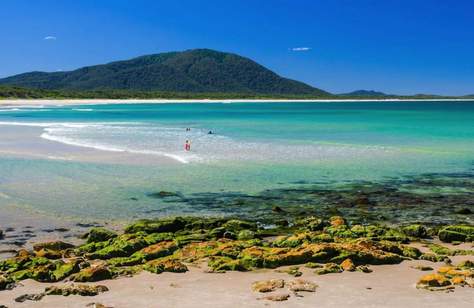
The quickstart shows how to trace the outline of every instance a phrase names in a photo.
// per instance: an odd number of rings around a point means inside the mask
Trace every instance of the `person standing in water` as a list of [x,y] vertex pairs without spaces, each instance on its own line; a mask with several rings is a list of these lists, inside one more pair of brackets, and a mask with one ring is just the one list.
[[190,151],[191,149],[191,142],[188,140],[186,140],[185,145],[185,151]]

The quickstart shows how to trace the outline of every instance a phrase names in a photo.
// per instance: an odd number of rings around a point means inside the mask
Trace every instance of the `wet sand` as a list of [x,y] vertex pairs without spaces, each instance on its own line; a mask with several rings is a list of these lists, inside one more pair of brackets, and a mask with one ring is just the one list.
[[[166,273],[157,275],[145,272],[131,278],[123,278],[95,283],[108,286],[109,291],[93,297],[69,296],[45,296],[41,301],[33,302],[15,303],[13,298],[28,293],[40,293],[48,285],[30,280],[22,281],[23,285],[12,290],[0,292],[0,303],[12,307],[85,307],[90,303],[101,303],[107,306],[118,308],[135,307],[350,307],[458,307],[472,307],[474,303],[474,289],[466,287],[458,287],[452,292],[447,293],[443,291],[433,292],[416,289],[415,284],[420,277],[426,273],[411,267],[420,264],[431,266],[436,269],[444,264],[424,261],[406,261],[398,265],[390,265],[372,266],[373,273],[347,272],[337,274],[317,275],[310,269],[302,268],[303,275],[301,278],[314,282],[319,286],[315,293],[300,292],[301,298],[292,294],[288,300],[283,302],[274,302],[258,299],[265,295],[272,294],[290,293],[284,288],[271,293],[255,293],[250,289],[253,281],[277,278],[284,279],[287,283],[295,277],[272,270],[261,270],[254,272],[229,272],[222,274],[204,272],[205,268],[189,267],[190,271],[184,274]],[[468,257],[452,257],[454,263],[467,259],[474,260],[474,256]]]

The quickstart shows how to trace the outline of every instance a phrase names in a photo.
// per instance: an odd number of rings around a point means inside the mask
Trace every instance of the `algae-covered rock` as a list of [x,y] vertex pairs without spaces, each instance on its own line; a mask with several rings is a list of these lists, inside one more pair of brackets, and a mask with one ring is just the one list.
[[329,220],[330,225],[333,227],[338,227],[344,225],[346,225],[346,222],[344,218],[340,216],[332,216]]
[[432,267],[423,265],[419,265],[415,266],[412,266],[412,268],[422,271],[432,271],[433,269]]
[[117,235],[116,233],[110,230],[103,228],[99,227],[95,227],[91,229],[90,229],[87,235],[87,243],[92,243],[103,242],[116,237]]
[[426,238],[428,235],[427,229],[422,225],[418,224],[412,224],[414,225],[410,225],[402,227],[401,229],[403,233],[411,237],[420,238]]
[[467,269],[474,269],[474,262],[470,260],[466,260],[461,262],[457,265],[458,268]]
[[359,272],[366,273],[371,273],[372,271],[368,266],[364,265],[359,265],[358,267],[357,265],[355,270]]
[[279,236],[272,244],[277,247],[296,247],[301,245],[304,243],[311,242],[311,234],[313,233],[307,232],[303,232],[301,233],[297,233],[286,236]]
[[282,301],[287,301],[290,296],[290,294],[286,293],[280,293],[276,294],[273,294],[264,296],[258,299],[263,300],[267,300],[279,302]]
[[343,268],[339,265],[335,263],[327,263],[321,268],[316,270],[315,273],[319,275],[321,275],[333,273],[339,273],[343,272]]
[[249,240],[254,238],[256,233],[250,230],[243,230],[238,233],[237,238],[239,240]]
[[297,292],[315,292],[318,285],[310,281],[299,278],[300,279],[295,279],[289,282],[288,284],[288,288],[290,291]]
[[[201,233],[195,232],[195,233],[184,235],[177,236],[173,239],[179,247],[182,247],[190,243],[201,242],[206,241],[208,237],[208,233]],[[232,236],[233,239],[236,236]]]
[[105,242],[97,242],[89,243],[79,246],[73,250],[76,255],[83,255],[87,253],[91,253],[102,249],[111,244],[107,241],[103,241]]
[[50,286],[45,289],[45,295],[56,295],[67,296],[71,295],[90,296],[95,296],[101,293],[109,291],[107,287],[103,285],[97,285],[75,284],[69,284],[71,285],[55,286]]
[[345,271],[354,271],[356,270],[356,266],[355,265],[350,258],[346,259],[340,264],[341,268]]
[[144,265],[144,269],[148,271],[157,274],[161,274],[159,273],[166,272],[183,273],[189,270],[188,269],[183,263],[175,260],[161,260],[157,259],[149,262]]
[[74,245],[61,241],[52,241],[50,242],[38,243],[33,245],[33,250],[35,251],[39,251],[43,249],[45,249],[53,251],[59,251],[75,247]]
[[453,226],[449,226],[445,227],[440,230],[439,229],[438,235],[439,239],[444,242],[451,242],[455,241],[466,242],[474,241],[474,226],[454,225]]
[[311,231],[319,231],[323,230],[326,225],[326,223],[322,219],[312,216],[311,217],[307,217],[303,219],[296,220],[295,223],[295,227],[302,229],[305,229]]
[[136,234],[125,234],[121,235],[114,239],[107,245],[103,248],[94,252],[87,254],[87,257],[93,259],[108,259],[116,257],[127,257],[139,250],[149,245],[145,239],[145,234],[138,233]]
[[208,261],[208,266],[215,272],[236,271],[244,271],[250,269],[252,269],[251,268],[250,264],[248,267],[243,264],[240,260],[233,259],[229,257],[211,257]]
[[10,289],[14,287],[14,282],[11,278],[0,275],[0,291],[5,290],[6,290]]
[[282,279],[272,279],[268,280],[258,281],[252,283],[251,287],[253,291],[262,293],[271,292],[279,288],[283,288],[285,284],[284,280]]
[[438,255],[431,253],[424,253],[418,258],[421,260],[423,260],[433,262],[442,262],[445,260],[446,256],[442,255]]
[[438,255],[450,256],[454,255],[454,252],[448,248],[438,244],[428,244],[428,248],[433,252]]
[[303,273],[300,271],[298,266],[293,266],[287,269],[284,269],[276,270],[277,272],[286,273],[292,276],[297,277],[301,276]]
[[427,274],[429,275],[422,276],[419,280],[416,286],[418,288],[427,289],[431,290],[431,288],[436,288],[443,287],[451,285],[451,282],[446,278],[442,275],[438,274]]
[[23,303],[24,302],[29,300],[32,301],[38,301],[42,299],[45,295],[44,293],[41,293],[37,294],[24,294],[15,298],[15,302]]
[[125,230],[126,233],[133,233],[140,232],[151,233],[172,232],[176,232],[183,229],[186,225],[186,220],[180,217],[174,218],[168,218],[152,220],[150,219],[141,220],[137,222],[126,227]]
[[321,268],[322,266],[321,264],[312,262],[307,262],[305,265],[305,267],[310,268]]
[[258,227],[257,226],[256,224],[252,222],[235,219],[231,219],[224,223],[222,226],[223,227],[230,230],[242,230],[246,229],[250,230],[254,230]]
[[457,276],[453,277],[450,281],[453,285],[458,285],[463,286],[467,284],[466,279],[462,276]]
[[80,270],[80,266],[81,260],[77,259],[73,259],[65,262],[63,261],[59,261],[55,264],[55,268],[52,273],[51,276],[53,281],[60,281],[68,277],[72,274],[76,273]]
[[99,265],[94,265],[90,267],[83,269],[73,276],[73,281],[78,282],[92,282],[110,279],[114,277],[113,276],[112,273],[108,267],[103,264],[97,264]]
[[179,248],[178,247],[174,241],[165,241],[154,244],[144,248],[137,252],[132,255],[132,257],[141,257],[145,260],[150,260],[159,258],[173,254],[173,252],[177,250]]
[[130,257],[120,257],[109,259],[107,260],[107,264],[111,266],[117,267],[128,266],[133,266],[138,265],[144,263],[145,260],[142,255],[137,255],[135,254]]
[[62,258],[62,254],[61,251],[47,249],[45,248],[40,249],[42,250],[35,251],[35,255],[38,257],[43,257],[49,259],[58,259]]
[[404,245],[400,245],[400,246],[402,250],[402,254],[405,258],[406,257],[413,259],[418,259],[422,254],[420,250],[418,248]]

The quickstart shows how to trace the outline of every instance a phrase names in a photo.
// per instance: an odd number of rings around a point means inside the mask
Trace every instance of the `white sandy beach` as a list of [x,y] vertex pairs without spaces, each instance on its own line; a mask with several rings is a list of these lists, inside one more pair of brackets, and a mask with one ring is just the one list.
[[87,105],[110,104],[142,104],[149,103],[153,104],[180,103],[271,103],[280,102],[284,103],[299,102],[349,102],[396,102],[400,101],[407,102],[438,102],[442,101],[447,102],[463,102],[474,101],[474,99],[0,99],[0,107],[16,106],[53,106],[76,105]]

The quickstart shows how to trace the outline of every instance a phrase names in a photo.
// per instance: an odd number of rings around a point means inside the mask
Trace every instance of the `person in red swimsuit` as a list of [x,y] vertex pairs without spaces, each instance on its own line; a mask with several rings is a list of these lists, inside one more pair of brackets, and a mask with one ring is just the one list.
[[190,151],[191,147],[191,144],[189,140],[186,140],[185,145],[185,151]]

